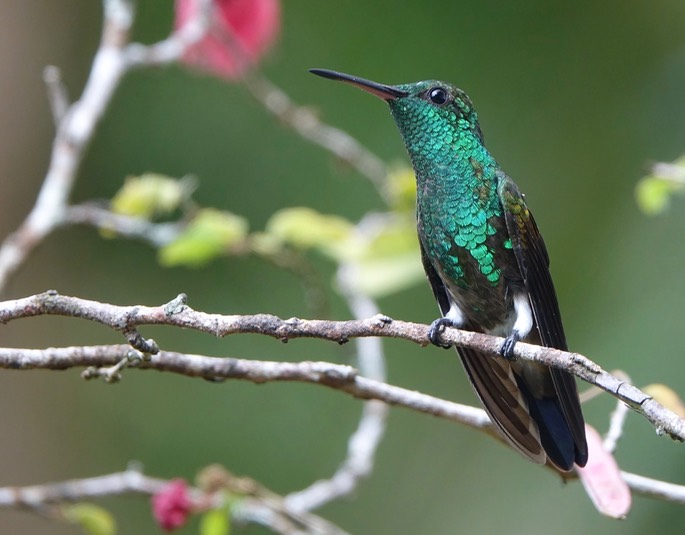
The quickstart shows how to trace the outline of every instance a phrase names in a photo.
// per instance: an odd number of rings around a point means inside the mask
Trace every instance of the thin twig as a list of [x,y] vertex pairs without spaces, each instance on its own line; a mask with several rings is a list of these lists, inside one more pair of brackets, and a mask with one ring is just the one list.
[[[0,487],[0,508],[26,508],[40,510],[47,505],[127,494],[154,495],[162,490],[170,481],[145,475],[133,462],[131,467],[124,471],[101,476],[20,487]],[[227,486],[222,489],[240,496],[235,507],[231,509],[232,519],[237,522],[261,522],[279,533],[292,535],[296,533],[316,535],[347,535],[344,531],[326,520],[310,513],[291,512],[285,506],[281,497],[248,478],[238,478],[226,472],[230,476],[223,479]],[[224,499],[222,493],[207,495],[203,490],[196,488],[189,488],[188,493],[199,510],[222,506]]]
[[[388,405],[378,399],[365,402],[357,429],[349,438],[346,458],[332,477],[328,479],[317,481],[301,491],[291,493],[284,498],[290,510],[313,510],[343,496],[349,495],[356,489],[361,479],[369,476],[373,468],[376,451],[385,432],[385,424],[388,413]],[[361,338],[356,340],[358,366],[362,375],[374,381],[385,382],[386,378],[384,353],[381,338]],[[355,318],[360,319],[378,314],[378,307],[373,300],[354,291],[346,278],[344,265],[338,272],[338,283]]]
[[633,492],[649,497],[660,499],[685,505],[685,486],[657,480],[631,473],[622,471],[621,474],[624,480],[629,486]]
[[165,246],[177,238],[185,227],[182,222],[152,222],[148,219],[115,213],[107,209],[92,203],[67,206],[62,223],[64,225],[84,224],[108,232],[113,232],[117,236],[142,240],[157,248]]
[[265,109],[298,134],[309,141],[325,149],[344,162],[351,166],[371,181],[385,201],[389,202],[389,192],[387,186],[387,168],[384,162],[353,137],[341,129],[326,124],[309,108],[296,105],[286,93],[260,73],[254,73],[246,78],[246,86],[253,96]]
[[63,502],[117,495],[128,493],[154,494],[163,488],[168,481],[143,475],[137,468],[130,468],[125,471],[101,476],[21,487],[0,487],[0,507],[11,508],[23,507],[34,508],[51,503]]
[[604,438],[603,447],[606,451],[612,453],[614,452],[621,437],[626,419],[629,412],[629,406],[620,400],[618,400],[615,408],[611,415],[609,429]]
[[80,99],[72,104],[67,110],[56,109],[53,103],[53,115],[61,117],[53,145],[49,167],[34,206],[20,227],[7,237],[0,248],[0,291],[4,288],[9,278],[38,244],[61,222],[79,168],[87,146],[126,69],[121,52],[127,41],[133,18],[133,7],[130,1],[107,0],[105,4],[104,28],[100,46],[95,56],[91,72]]
[[67,112],[70,106],[67,90],[62,80],[60,69],[56,66],[46,66],[43,72],[43,78],[47,88],[48,98],[56,127],[59,127]]
[[[603,449],[608,452],[613,453],[615,450],[623,432],[623,428],[629,411],[629,406],[619,399],[613,412],[610,417],[609,428],[604,438],[603,445]],[[602,389],[596,386],[592,386],[579,394],[581,403],[585,403],[597,397],[602,393]],[[630,384],[631,380],[627,373],[621,370],[612,370],[611,373],[620,380]]]
[[[373,399],[453,421],[487,433],[493,437],[501,440],[499,435],[495,432],[485,412],[481,409],[444,400],[410,390],[362,377],[351,367],[322,362],[281,362],[257,361],[184,354],[161,351],[148,361],[139,361],[134,365],[139,369],[148,369],[216,380],[229,379],[247,380],[259,384],[276,381],[295,381],[321,385],[344,392],[361,399]],[[105,367],[115,365],[132,349],[126,345],[52,348],[42,350],[30,349],[0,348],[0,368],[19,370],[36,369],[49,369],[62,370],[77,367]],[[660,481],[622,471],[623,477],[634,492],[647,496],[685,504],[685,486]],[[294,511],[299,509],[286,498],[286,505]],[[0,491],[0,506],[5,496]]]
[[129,367],[169,372],[191,377],[197,377],[217,381],[228,379],[238,379],[250,381],[258,384],[275,381],[298,382],[317,384],[345,392],[360,399],[369,400],[374,399],[452,420],[476,428],[490,428],[489,419],[481,409],[451,402],[360,376],[354,367],[323,362],[282,362],[261,360],[257,361],[233,358],[222,358],[185,354],[162,350],[148,359],[130,359],[131,346],[122,345],[78,346],[59,348],[35,349],[0,348],[0,369],[17,370],[45,369],[62,370],[78,367],[97,368],[116,366],[125,358],[129,358]]
[[658,162],[652,165],[652,174],[660,179],[668,181],[680,186],[685,185],[685,167],[680,163],[676,164],[663,162]]
[[68,202],[82,161],[95,131],[124,75],[132,68],[167,63],[179,59],[188,47],[203,37],[207,28],[212,4],[210,0],[198,0],[195,16],[165,40],[152,45],[129,44],[129,35],[134,19],[134,3],[130,0],[104,0],[104,21],[100,45],[94,58],[90,74],[80,98],[70,105],[57,67],[46,67],[44,75],[52,111],[57,127],[48,169],[35,203],[27,217],[15,231],[8,236],[0,246],[0,292],[4,289],[9,279],[35,248],[56,228],[78,215],[69,211]]
[[202,39],[210,28],[212,11],[214,7],[213,0],[194,0],[193,16],[180,28],[160,42],[149,45],[145,45],[138,43],[131,43],[126,50],[126,59],[129,66],[137,68],[158,66],[168,64],[180,60],[186,50]]
[[[603,448],[610,453],[614,452],[622,435],[626,419],[629,412],[629,407],[622,401],[618,400],[615,408],[610,417],[609,428],[603,440]],[[631,382],[630,376],[622,370],[615,370],[611,372],[622,380],[629,383]]]

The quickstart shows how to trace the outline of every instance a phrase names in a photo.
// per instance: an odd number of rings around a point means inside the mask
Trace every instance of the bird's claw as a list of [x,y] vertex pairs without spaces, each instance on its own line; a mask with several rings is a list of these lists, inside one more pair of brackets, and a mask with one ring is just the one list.
[[500,348],[499,352],[502,357],[509,361],[514,361],[518,358],[514,355],[514,349],[517,342],[520,341],[520,336],[517,332],[513,332],[512,334],[507,337]]
[[445,327],[454,327],[456,326],[452,320],[445,317],[441,317],[432,322],[428,334],[429,341],[434,345],[448,350],[452,344],[446,343],[442,340],[442,335]]

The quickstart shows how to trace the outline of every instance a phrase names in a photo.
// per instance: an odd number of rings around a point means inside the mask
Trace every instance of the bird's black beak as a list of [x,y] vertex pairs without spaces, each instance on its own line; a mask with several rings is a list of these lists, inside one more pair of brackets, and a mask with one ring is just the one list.
[[396,87],[382,84],[347,74],[325,69],[310,69],[309,72],[322,77],[345,82],[357,87],[386,101],[390,101],[402,97],[406,97],[408,93]]

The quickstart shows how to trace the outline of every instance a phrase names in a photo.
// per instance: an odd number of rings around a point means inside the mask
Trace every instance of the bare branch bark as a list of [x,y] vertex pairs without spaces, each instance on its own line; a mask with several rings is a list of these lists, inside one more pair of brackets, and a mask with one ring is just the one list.
[[59,127],[67,112],[70,104],[66,87],[62,81],[61,70],[56,66],[47,66],[43,72],[43,79],[46,85],[50,105],[56,127]]
[[130,28],[133,21],[133,7],[130,1],[116,0],[105,2],[105,13],[102,39],[94,60],[91,72],[81,98],[66,109],[62,109],[65,103],[62,96],[58,96],[58,83],[47,72],[54,117],[61,117],[53,144],[51,158],[48,170],[34,206],[20,227],[7,237],[0,248],[0,290],[4,287],[8,279],[32,251],[61,221],[81,162],[96,127],[103,115],[120,80],[127,68],[122,51],[127,42]]
[[627,472],[621,472],[623,479],[629,486],[633,492],[649,497],[660,499],[685,505],[685,486],[669,483]]
[[253,96],[266,110],[299,135],[310,142],[323,148],[332,154],[337,158],[351,166],[371,181],[386,202],[390,201],[387,180],[388,171],[385,163],[347,132],[327,124],[320,119],[311,108],[299,106],[282,90],[260,73],[253,73],[246,81],[246,86]]
[[202,37],[206,29],[211,1],[201,0],[196,19],[191,21],[180,30],[171,34],[167,39],[153,45],[129,44],[129,35],[134,19],[134,3],[130,0],[104,0],[104,19],[100,45],[96,53],[89,76],[80,98],[70,105],[64,87],[61,82],[59,68],[49,66],[44,73],[44,79],[48,89],[48,96],[57,128],[48,169],[35,203],[27,217],[15,231],[5,238],[0,247],[0,292],[5,287],[9,279],[30,254],[55,228],[67,222],[68,202],[82,161],[95,131],[124,75],[133,68],[171,62],[180,58],[186,48]]
[[[118,495],[131,494],[152,495],[162,490],[170,481],[148,476],[133,465],[125,471],[94,477],[20,487],[0,487],[0,508],[25,508],[42,510],[47,505]],[[264,524],[278,533],[290,535],[300,534],[323,535],[346,535],[345,531],[319,516],[306,512],[296,512],[288,509],[282,497],[272,492],[253,480],[234,476],[228,472],[223,472],[228,476],[223,479],[225,485],[219,490],[231,492],[240,497],[236,506],[231,509],[232,519],[237,522],[252,522]],[[222,493],[209,494],[198,488],[191,488],[189,493],[197,509],[201,511],[216,507],[221,507],[224,499]]]
[[[136,328],[145,325],[166,325],[193,329],[221,337],[241,333],[252,333],[270,336],[283,341],[295,338],[316,338],[343,343],[354,337],[387,337],[404,339],[422,345],[428,345],[428,325],[393,320],[383,314],[362,320],[341,321],[290,319],[284,320],[272,315],[262,314],[245,316],[209,314],[195,311],[186,305],[184,294],[166,305],[157,307],[137,306],[119,306],[60,295],[52,291],[20,299],[0,302],[0,322],[4,323],[21,318],[43,315],[56,315],[74,317],[97,322],[122,333],[133,347],[145,353],[157,353],[155,341],[143,339]],[[655,427],[658,434],[666,434],[679,441],[685,440],[685,421],[634,386],[612,375],[582,355],[518,342],[515,348],[516,357],[563,369],[589,383],[597,386],[644,415]],[[479,333],[447,328],[443,339],[452,344],[496,355],[504,339]]]
[[490,423],[486,414],[480,409],[443,400],[427,395],[360,376],[354,367],[323,362],[284,362],[240,359],[229,357],[221,358],[164,351],[160,351],[146,360],[143,355],[123,345],[79,346],[61,348],[33,349],[0,348],[0,368],[11,370],[45,369],[64,370],[76,367],[86,367],[85,378],[93,378],[97,376],[93,369],[117,366],[123,360],[127,360],[128,366],[174,373],[190,377],[198,377],[214,381],[229,379],[242,379],[258,384],[277,381],[291,381],[317,384],[346,392],[357,398],[367,400],[374,399],[452,420],[476,428],[490,428]]
[[66,225],[74,225],[79,224],[91,226],[98,229],[114,231],[118,237],[122,237],[142,240],[154,247],[163,247],[178,237],[184,228],[184,224],[180,222],[153,222],[144,218],[115,213],[107,209],[92,203],[67,206],[62,223]]
[[[285,503],[289,510],[300,511],[309,511],[317,509],[329,502],[351,494],[358,486],[362,479],[369,476],[373,470],[375,455],[385,432],[389,406],[380,400],[368,400],[364,405],[357,427],[348,440],[346,458],[330,478],[316,481],[304,489],[285,495]],[[357,363],[360,373],[368,379],[382,382],[386,382],[385,358],[381,338],[360,338],[356,341]],[[349,271],[342,267],[338,270],[338,283],[355,318],[359,319],[376,315],[379,311],[375,302],[370,298],[354,291],[344,275]]]
[[[365,400],[373,399],[453,421],[487,433],[499,440],[499,436],[494,430],[485,412],[481,409],[456,403],[363,377],[353,367],[321,362],[282,362],[245,360],[226,357],[222,358],[162,351],[145,361],[141,357],[131,358],[131,348],[125,344],[104,346],[49,348],[45,350],[0,348],[0,368],[19,370],[38,369],[49,369],[62,370],[78,367],[93,369],[118,365],[123,359],[129,359],[130,367],[176,373],[190,377],[200,377],[213,380],[239,379],[261,384],[266,382],[293,381],[322,385]],[[621,473],[633,492],[647,496],[685,504],[685,486],[665,482],[626,472]],[[285,496],[285,503],[289,510],[303,511],[294,494],[291,499]],[[5,505],[4,491],[0,488],[0,506]]]

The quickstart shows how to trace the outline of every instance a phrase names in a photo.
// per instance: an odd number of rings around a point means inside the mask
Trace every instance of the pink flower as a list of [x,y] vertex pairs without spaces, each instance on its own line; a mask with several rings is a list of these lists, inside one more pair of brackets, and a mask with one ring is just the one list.
[[192,509],[192,503],[189,496],[187,483],[182,479],[173,479],[158,492],[152,496],[152,507],[154,517],[162,529],[166,531],[172,531],[182,526],[186,521]]
[[[187,50],[182,59],[185,64],[224,78],[233,79],[240,78],[250,66],[256,64],[273,43],[278,33],[280,24],[280,0],[213,0],[210,26],[206,35]],[[197,0],[177,0],[175,10],[175,28],[180,28],[196,14]]]
[[630,489],[623,479],[616,461],[612,454],[604,449],[602,438],[594,428],[586,424],[585,428],[589,453],[588,461],[585,467],[576,469],[580,479],[588,495],[599,512],[611,518],[625,518],[631,509],[632,501]]

